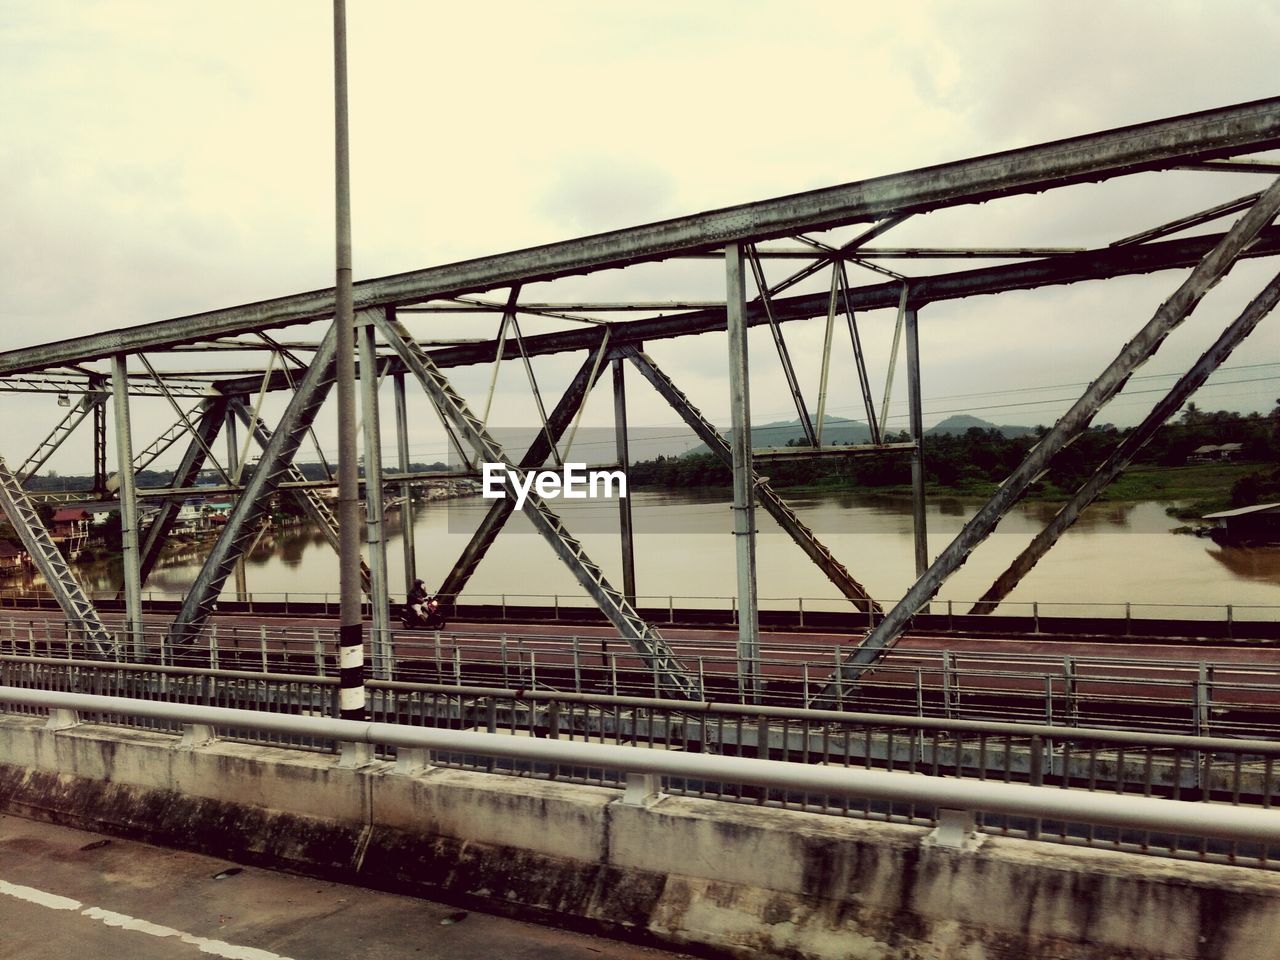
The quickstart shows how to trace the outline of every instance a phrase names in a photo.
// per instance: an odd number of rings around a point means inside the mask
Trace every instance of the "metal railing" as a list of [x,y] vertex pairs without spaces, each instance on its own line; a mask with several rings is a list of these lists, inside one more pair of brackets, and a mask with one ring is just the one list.
[[[1004,600],[991,615],[969,617],[968,611],[980,601],[958,598],[941,598],[930,601],[919,613],[941,618],[984,622],[1021,617],[1034,623],[1056,619],[1093,619],[1119,621],[1176,620],[1223,624],[1280,622],[1280,604],[1202,604],[1152,600],[1110,601],[1076,600]],[[448,599],[461,605],[499,609],[537,608],[563,612],[566,617],[597,610],[590,597],[580,594],[464,593]],[[727,621],[736,617],[737,596],[653,594],[637,596],[636,607],[657,624],[675,622],[680,613],[693,611],[720,612]],[[802,627],[806,618],[839,615],[869,628],[877,623],[883,614],[857,611],[848,600],[837,597],[759,597],[760,611],[793,614]],[[244,604],[248,607],[301,613],[338,606],[337,592],[307,591],[254,591],[240,596],[230,587],[224,592],[223,601]],[[37,587],[0,589],[0,608],[30,605],[44,609],[57,609],[57,602],[47,588]],[[142,596],[145,603],[180,602],[186,594],[181,590],[144,590]],[[95,602],[115,603],[115,591],[90,593]],[[894,597],[875,601],[887,609],[897,601]]]
[[[1276,767],[1280,743],[1051,726],[755,706],[377,681],[369,688],[370,719],[395,726],[503,733],[516,739],[640,746],[661,752],[775,760],[803,766],[903,773],[947,781],[1051,786],[1065,792],[1197,802],[1207,818],[1223,807],[1272,807],[1280,790]],[[203,704],[312,720],[335,714],[336,679],[330,678],[0,657],[0,685],[32,691],[69,691],[173,704]],[[1024,818],[986,810],[977,822],[983,832],[1215,861],[1274,867],[1274,851],[1258,846],[1221,844],[1204,832],[1175,837],[1156,830],[1118,831],[1064,819]],[[673,774],[662,787],[667,793],[922,825],[935,824],[939,813],[931,805],[866,795],[854,797]],[[626,780],[618,768],[586,763],[515,764],[510,757],[445,751],[434,758],[439,765],[620,788]],[[232,737],[321,751],[335,750],[332,738],[317,726],[267,734],[248,726]],[[111,712],[93,716],[98,721],[155,727],[156,716]]]
[[[1280,730],[1280,663],[1254,659],[1187,660],[919,649],[903,647],[842,697],[847,709],[951,718],[996,718],[1036,723],[1146,729],[1202,735],[1269,736]],[[380,674],[395,679],[467,686],[542,689],[625,696],[662,697],[660,681],[629,646],[615,637],[440,631],[394,633],[383,647],[391,653]],[[145,634],[138,643],[152,661],[193,666],[321,676],[336,675],[336,637],[331,627],[213,625],[196,645],[171,647],[163,633]],[[783,637],[762,643],[760,662],[765,704],[807,705],[846,652],[845,646]],[[706,698],[718,702],[742,702],[740,659],[733,640],[699,637],[670,641],[697,678]],[[72,630],[53,618],[0,618],[0,654],[71,658],[85,655]],[[125,660],[135,645],[117,645],[117,659]]]

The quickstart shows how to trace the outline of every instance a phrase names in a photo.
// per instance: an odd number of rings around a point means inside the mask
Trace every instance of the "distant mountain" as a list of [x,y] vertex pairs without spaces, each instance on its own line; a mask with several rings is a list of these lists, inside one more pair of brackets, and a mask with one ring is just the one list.
[[969,415],[952,415],[925,431],[925,436],[940,435],[958,435],[966,433],[970,429],[977,428],[983,430],[997,430],[1010,439],[1034,434],[1034,428],[1016,425],[999,425],[983,419]]
[[[804,442],[804,435],[798,418],[788,421],[777,421],[765,424],[753,425],[751,431],[752,446],[756,448],[785,447],[791,441]],[[824,446],[835,444],[865,444],[871,442],[870,430],[866,423],[827,415],[824,419],[822,442]],[[689,450],[689,455],[704,454],[711,452],[704,444]],[[731,437],[732,432],[728,430],[723,432],[727,440]]]

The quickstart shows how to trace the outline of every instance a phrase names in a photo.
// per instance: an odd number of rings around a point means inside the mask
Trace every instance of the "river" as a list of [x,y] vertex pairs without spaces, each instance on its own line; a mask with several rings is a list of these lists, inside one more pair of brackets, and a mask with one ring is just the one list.
[[[1125,602],[1157,606],[1134,611],[1135,615],[1174,615],[1173,605],[1218,605],[1233,604],[1239,617],[1280,618],[1280,548],[1226,548],[1208,539],[1171,533],[1180,522],[1166,516],[1164,503],[1094,504],[1012,595],[1009,601],[1040,602],[1044,613],[1068,613],[1067,603],[1107,604],[1092,612],[1116,614]],[[668,597],[730,598],[734,591],[734,553],[729,504],[722,493],[647,491],[633,494],[638,589],[643,602],[666,604]],[[790,504],[875,598],[888,601],[900,595],[913,579],[912,524],[909,499],[861,494],[832,494],[789,497]],[[565,602],[584,602],[583,592],[522,514],[515,514],[475,574],[466,592],[475,596],[561,595]],[[255,549],[244,565],[247,587],[254,595],[337,593],[337,557],[316,530],[304,525],[278,530]],[[807,609],[846,609],[831,586],[765,512],[759,511],[758,573],[762,606],[795,608],[796,598],[805,596]],[[432,589],[438,586],[486,510],[488,501],[469,498],[417,505],[415,528],[419,574]],[[1055,511],[1052,504],[1021,503],[1008,515],[994,534],[948,582],[939,597],[960,603],[977,597]],[[615,584],[621,583],[614,503],[555,501],[568,527]],[[937,498],[928,503],[929,554],[940,552],[981,503],[976,500]],[[154,571],[146,588],[156,594],[181,594],[194,579],[203,553],[197,548],[184,557],[172,557]],[[404,577],[399,513],[393,511],[386,526],[393,594]],[[119,573],[97,566],[83,572],[95,592],[117,589]],[[236,589],[234,577],[227,584],[228,596]]]

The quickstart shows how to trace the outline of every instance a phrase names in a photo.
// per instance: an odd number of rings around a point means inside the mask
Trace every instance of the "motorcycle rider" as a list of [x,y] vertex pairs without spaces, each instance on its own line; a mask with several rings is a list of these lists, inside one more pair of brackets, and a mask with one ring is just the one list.
[[428,618],[425,606],[429,596],[425,588],[424,581],[416,578],[407,598],[407,605],[419,619],[424,621]]

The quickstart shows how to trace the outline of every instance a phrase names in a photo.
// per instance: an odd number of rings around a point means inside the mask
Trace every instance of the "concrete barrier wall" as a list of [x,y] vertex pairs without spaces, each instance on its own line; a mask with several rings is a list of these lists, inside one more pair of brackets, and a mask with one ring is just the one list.
[[706,955],[913,960],[1023,960],[1027,958],[1166,960],[1263,960],[1280,955],[1280,876],[1259,870],[1186,863],[996,837],[966,852],[933,846],[925,829],[668,796],[646,806],[626,806],[615,791],[437,768],[406,775],[384,761],[344,770],[332,756],[217,741],[184,748],[170,735],[87,725],[54,732],[33,718],[0,717],[0,810],[266,865],[674,945]]

